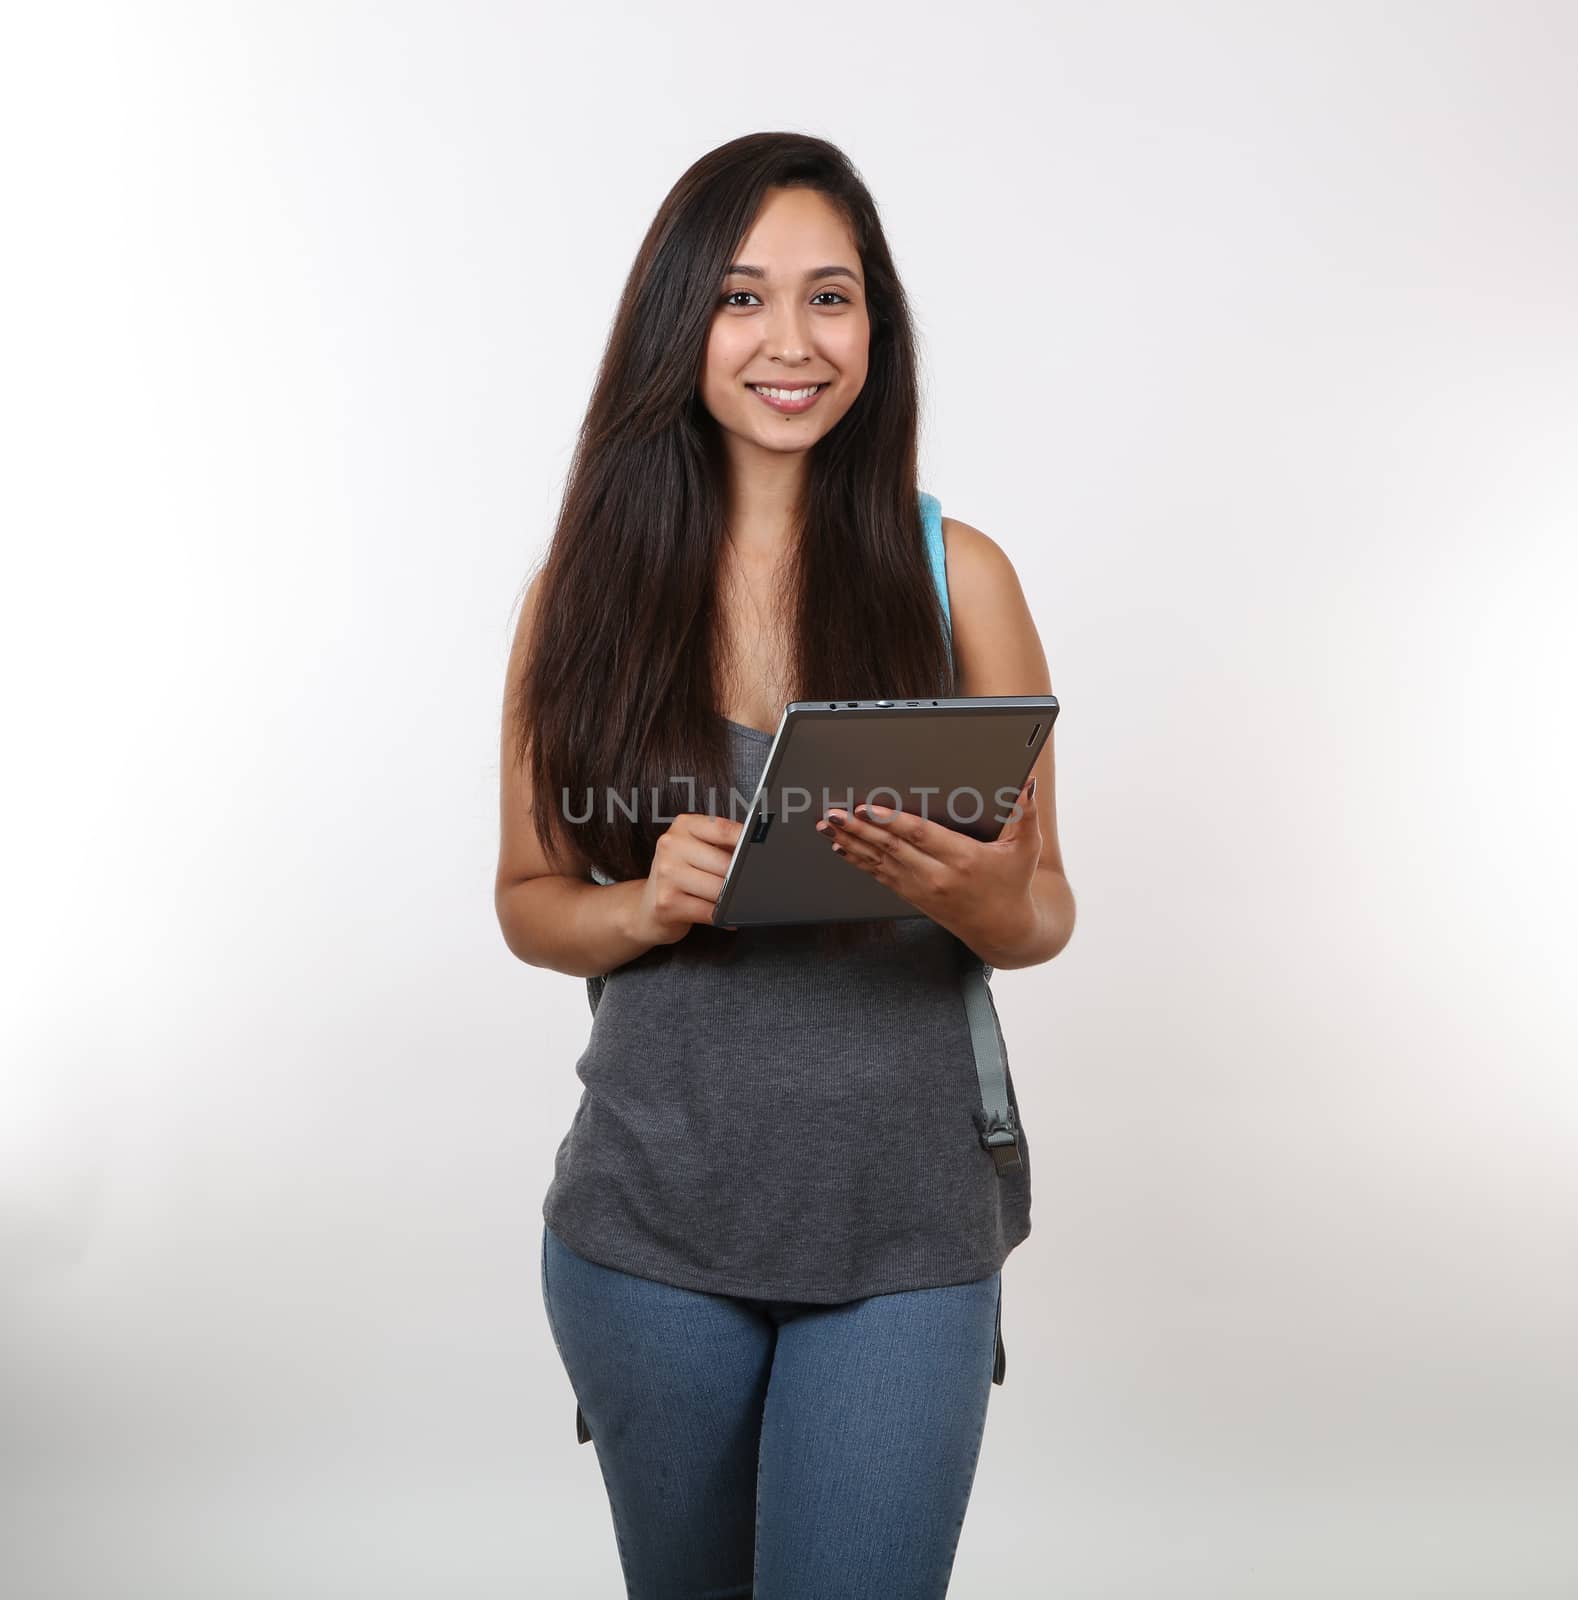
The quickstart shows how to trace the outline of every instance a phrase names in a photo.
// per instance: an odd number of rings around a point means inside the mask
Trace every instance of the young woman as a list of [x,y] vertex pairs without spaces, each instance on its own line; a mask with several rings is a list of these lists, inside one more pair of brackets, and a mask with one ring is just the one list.
[[993,1376],[1002,1381],[1001,1264],[1029,1231],[1030,1157],[1009,1078],[1013,1149],[987,1149],[962,972],[1048,962],[1070,939],[1075,907],[1057,844],[1050,740],[1000,839],[985,845],[914,813],[828,811],[824,835],[852,871],[872,873],[925,915],[879,923],[729,929],[712,924],[713,907],[784,703],[792,699],[1051,693],[1045,657],[1013,568],[1001,548],[917,488],[917,359],[909,310],[870,194],[840,151],[815,137],[764,132],[730,142],[697,161],[662,203],[629,276],[582,429],[553,541],[523,600],[505,695],[497,912],[509,948],[525,963],[586,978],[595,1019],[577,1071],[585,1087],[543,1205],[542,1287],[550,1328],[577,1400],[578,1437],[595,1442],[629,1594],[927,1599],[945,1594],[977,1464]]

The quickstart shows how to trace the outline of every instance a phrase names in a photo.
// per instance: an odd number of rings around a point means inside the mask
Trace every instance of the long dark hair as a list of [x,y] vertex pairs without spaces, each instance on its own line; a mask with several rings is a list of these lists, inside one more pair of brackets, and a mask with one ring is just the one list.
[[[688,809],[742,817],[750,796],[734,804],[727,735],[714,690],[723,670],[717,577],[727,505],[720,431],[698,391],[722,280],[772,187],[804,186],[818,191],[841,211],[854,238],[866,284],[870,337],[867,379],[850,409],[810,451],[804,496],[793,519],[783,607],[794,699],[910,697],[952,693],[955,683],[944,623],[925,553],[917,484],[918,364],[911,315],[870,193],[847,157],[833,143],[801,133],[758,132],[730,141],[695,161],[662,201],[631,268],[582,423],[553,537],[541,566],[533,642],[516,683],[510,713],[535,797],[535,835],[551,860],[565,828],[585,856],[614,880],[647,875],[664,820]],[[891,923],[826,924],[835,948],[891,934]],[[743,936],[697,924],[686,939],[717,954]],[[610,792],[643,797],[634,822],[604,800]],[[693,774],[694,789],[669,779]]]

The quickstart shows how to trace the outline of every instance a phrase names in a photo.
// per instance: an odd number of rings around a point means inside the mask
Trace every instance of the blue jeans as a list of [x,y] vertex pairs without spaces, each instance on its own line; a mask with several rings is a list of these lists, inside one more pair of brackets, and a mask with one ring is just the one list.
[[1002,1274],[965,1284],[880,1295],[833,1305],[747,1299],[683,1289],[596,1264],[574,1251],[544,1224],[541,1283],[550,1329],[601,1463],[629,1600],[934,1600],[945,1595],[978,1461],[992,1381]]

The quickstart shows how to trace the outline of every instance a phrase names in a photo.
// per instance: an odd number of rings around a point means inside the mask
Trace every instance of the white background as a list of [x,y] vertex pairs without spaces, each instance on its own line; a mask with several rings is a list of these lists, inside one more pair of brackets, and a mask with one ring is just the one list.
[[668,187],[706,149],[755,128],[798,128],[839,142],[871,184],[921,324],[927,381],[922,485],[1008,550],[1036,613],[1059,697],[1058,806],[1079,931],[1056,962],[993,980],[1038,1165],[1032,1234],[1004,1269],[1006,1349],[951,1594],[1103,1600],[1540,1600],[1578,1593],[1578,1227],[1572,724],[1578,494],[1578,5],[1550,3],[654,6],[155,4],[13,8],[0,38],[3,282],[4,1071],[0,1083],[0,1585],[11,1600],[473,1600],[622,1593],[606,1497],[539,1299],[540,1209],[590,1020],[582,982],[516,962],[493,920],[499,701],[517,594],[547,538],[595,364],[635,247]]

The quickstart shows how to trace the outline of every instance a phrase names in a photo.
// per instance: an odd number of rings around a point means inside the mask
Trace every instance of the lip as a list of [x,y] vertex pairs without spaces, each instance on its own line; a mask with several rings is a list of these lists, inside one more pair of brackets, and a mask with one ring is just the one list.
[[[802,413],[808,410],[817,403],[826,391],[828,384],[822,383],[810,398],[797,402],[783,402],[761,394],[751,385],[745,386],[758,400],[781,414],[790,415]],[[800,383],[799,385],[775,385],[772,387],[808,387]]]

